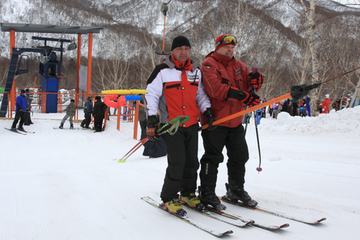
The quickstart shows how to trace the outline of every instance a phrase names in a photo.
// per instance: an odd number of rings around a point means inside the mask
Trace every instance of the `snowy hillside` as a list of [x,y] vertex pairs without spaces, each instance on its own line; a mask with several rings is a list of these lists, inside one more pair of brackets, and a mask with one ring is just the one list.
[[[126,52],[124,58],[132,58],[134,48],[145,49],[144,38],[148,38],[159,47],[162,40],[164,17],[160,10],[163,3],[170,1],[156,0],[148,1],[138,0],[134,1],[122,0],[118,1],[108,0],[65,1],[47,0],[2,0],[0,4],[0,22],[9,23],[50,24],[59,25],[100,26],[106,29],[99,34],[94,34],[94,43],[93,56],[103,56],[108,49],[121,53]],[[172,0],[169,6],[166,22],[166,41],[170,41],[174,35],[186,33],[195,39],[199,33],[201,39],[212,39],[213,37],[209,31],[195,33],[191,30],[196,24],[205,29],[207,24],[203,21],[212,14],[217,15],[223,1],[218,0],[209,2],[197,1]],[[291,29],[296,32],[302,27],[297,18],[302,10],[301,4],[295,0],[288,1],[270,0],[252,0],[247,2],[251,8],[264,10],[269,19],[254,15],[249,17],[267,21],[278,21],[283,27]],[[327,0],[317,2],[317,7],[323,11],[319,13],[329,12],[339,13],[354,11],[350,8],[341,6],[336,2]],[[31,40],[32,33],[18,33],[16,39],[16,47],[29,47],[34,44]],[[8,33],[0,32],[0,56],[5,57],[9,56],[8,43]],[[219,23],[215,23],[215,31],[221,31],[228,30],[238,34],[236,29],[228,29],[231,25],[225,27]],[[208,52],[213,47],[204,43],[201,47],[203,52]],[[52,33],[51,37],[61,37],[73,40],[77,36],[69,35],[54,36]],[[84,39],[82,55],[87,56],[86,39]],[[75,57],[76,52],[68,52],[67,57]],[[123,46],[115,50],[115,46]],[[284,34],[278,29],[279,35]],[[302,35],[301,31],[296,34]]]
[[[113,116],[108,123],[106,131],[101,133],[94,133],[90,130],[56,130],[64,114],[43,114],[35,112],[33,117],[34,125],[24,127],[36,133],[24,136],[5,130],[4,127],[10,127],[12,120],[0,120],[0,132],[2,152],[0,160],[0,188],[2,192],[0,199],[0,239],[22,240],[27,239],[48,240],[151,239],[155,240],[216,239],[210,235],[142,201],[140,197],[149,196],[158,201],[166,166],[166,157],[148,159],[142,155],[142,148],[133,154],[125,163],[118,163],[118,159],[131,149],[138,141],[132,139],[133,123],[121,123],[120,132],[115,130],[116,122]],[[234,230],[233,234],[225,239],[299,239],[303,240],[314,239],[336,240],[341,239],[358,239],[360,231],[357,225],[360,220],[360,194],[357,190],[360,186],[359,142],[360,132],[360,107],[311,118],[293,118],[280,113],[278,120],[267,118],[260,121],[259,130],[263,172],[257,173],[258,156],[254,123],[248,125],[247,138],[251,157],[247,165],[246,188],[252,197],[258,201],[260,207],[271,209],[292,216],[311,220],[324,217],[328,219],[317,226],[308,225],[259,212],[243,209],[227,204],[229,212],[254,220],[258,223],[273,225],[289,223],[290,227],[277,232],[273,232],[250,226],[243,228],[238,228],[193,212],[188,211],[188,216],[219,231]],[[222,163],[219,169],[217,195],[225,195],[226,171],[226,163]],[[199,157],[204,153],[200,136]],[[65,128],[70,125],[66,121]]]

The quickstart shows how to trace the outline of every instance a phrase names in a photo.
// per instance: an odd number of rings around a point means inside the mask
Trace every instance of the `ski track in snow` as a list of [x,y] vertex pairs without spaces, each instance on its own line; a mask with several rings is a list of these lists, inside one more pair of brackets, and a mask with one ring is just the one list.
[[[61,130],[52,128],[58,127],[63,114],[45,114],[35,113],[33,117],[34,124],[24,128],[35,133],[24,136],[10,132],[3,128],[11,126],[12,120],[0,120],[0,132],[2,151],[0,162],[0,188],[2,192],[0,199],[0,239],[72,240],[123,239],[155,239],[159,240],[192,238],[211,239],[212,236],[171,216],[163,211],[152,207],[139,198],[149,195],[158,202],[166,167],[166,157],[152,159],[142,156],[142,147],[123,163],[116,162],[139,141],[132,139],[133,123],[120,122],[120,131],[116,131],[116,117],[111,117],[105,132],[95,133],[91,130]],[[246,189],[253,198],[259,201],[259,206],[284,214],[306,220],[316,220],[326,216],[327,220],[317,226],[311,226],[263,213],[226,204],[228,212],[233,213],[265,225],[278,225],[289,223],[291,227],[275,232],[268,231],[254,227],[238,228],[188,210],[188,216],[214,228],[218,231],[233,230],[233,234],[225,239],[343,239],[346,234],[346,239],[357,239],[360,233],[357,224],[360,220],[360,194],[358,190],[360,183],[360,163],[358,158],[360,107],[313,118],[291,118],[281,113],[278,120],[267,118],[260,121],[259,132],[263,171],[259,173],[255,170],[259,163],[254,123],[248,125],[247,138],[251,158],[247,164]],[[227,175],[226,163],[221,163],[219,169],[216,192],[220,196],[224,194]],[[199,136],[199,159],[203,153],[202,140]],[[68,120],[64,127],[69,128]],[[75,123],[75,127],[79,127],[80,123]]]

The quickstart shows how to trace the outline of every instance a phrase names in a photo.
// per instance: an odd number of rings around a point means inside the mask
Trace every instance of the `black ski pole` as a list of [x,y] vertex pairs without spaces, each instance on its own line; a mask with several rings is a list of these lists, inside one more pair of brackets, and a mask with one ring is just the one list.
[[258,147],[259,159],[259,166],[255,169],[259,172],[263,171],[262,170],[261,165],[261,152],[260,147],[259,136],[257,124],[256,115],[256,111],[254,111],[254,120],[256,132],[257,142]]
[[[254,115],[254,120],[256,133],[258,149],[259,157],[259,166],[255,169],[259,172],[262,171],[261,164],[261,152],[260,148],[259,135],[258,131],[256,115],[256,111],[253,111]],[[254,73],[258,72],[258,68],[254,67],[252,69],[252,73]],[[253,92],[255,95],[255,88],[253,88]]]

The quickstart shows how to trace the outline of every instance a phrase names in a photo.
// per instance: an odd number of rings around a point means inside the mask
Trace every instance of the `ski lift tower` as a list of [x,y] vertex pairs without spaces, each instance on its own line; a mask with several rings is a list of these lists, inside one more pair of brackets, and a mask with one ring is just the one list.
[[[61,70],[63,55],[64,48],[63,47],[64,42],[72,42],[72,40],[41,37],[37,37],[33,36],[32,39],[43,41],[45,45],[40,48],[45,50],[44,51],[39,58],[39,73],[41,76],[41,92],[46,93],[42,98],[42,109],[45,109],[45,113],[57,113],[58,100],[59,82],[59,78],[62,78]],[[53,42],[60,43],[60,47],[52,47],[47,45],[48,41]],[[56,52],[60,52],[60,58],[58,59]]]
[[[91,75],[92,53],[92,45],[93,33],[100,33],[103,27],[66,26],[58,25],[32,24],[7,23],[1,23],[1,31],[10,32],[10,52],[11,58],[4,91],[2,104],[0,110],[0,117],[5,117],[8,107],[8,95],[10,92],[11,100],[10,113],[15,111],[16,94],[15,89],[15,76],[20,74],[27,73],[28,69],[20,71],[18,66],[23,52],[35,52],[41,54],[40,60],[40,73],[44,79],[42,77],[42,84],[47,85],[42,87],[45,91],[49,91],[53,93],[58,91],[57,80],[62,77],[57,73],[61,73],[62,49],[61,54],[60,61],[58,61],[55,52],[56,48],[51,50],[51,48],[45,47],[47,41],[53,41],[54,39],[37,37],[37,40],[45,40],[45,45],[43,49],[25,48],[16,48],[15,43],[15,33],[18,32],[41,33],[60,34],[77,34],[78,38],[78,43],[71,42],[67,47],[68,50],[73,50],[77,48],[77,72],[76,93],[79,93],[79,89],[80,75],[79,76],[81,53],[81,38],[82,34],[88,34],[88,64],[87,73],[86,96],[91,94]],[[42,112],[51,112],[56,111],[53,109],[42,109]],[[63,43],[69,41],[58,39],[56,41],[61,43],[61,50]],[[76,105],[79,99],[75,98]],[[54,81],[49,79],[57,79]]]

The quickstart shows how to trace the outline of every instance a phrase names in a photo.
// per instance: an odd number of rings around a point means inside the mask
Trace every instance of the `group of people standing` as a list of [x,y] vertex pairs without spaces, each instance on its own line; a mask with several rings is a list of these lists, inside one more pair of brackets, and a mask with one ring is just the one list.
[[332,104],[332,108],[336,110],[334,111],[337,111],[345,108],[349,108],[350,106],[351,98],[349,97],[343,97],[341,98],[337,98]]
[[[330,95],[328,94],[324,96],[326,97],[324,101],[324,102],[320,103],[322,102],[318,101],[318,109],[319,113],[326,113],[328,112],[330,108],[330,103],[333,110],[338,111],[342,109],[350,107],[351,98],[350,97],[346,97],[338,98],[331,103],[332,99],[328,96]],[[325,111],[326,110],[328,111]]]
[[[175,134],[171,135],[167,133],[161,135],[166,147],[168,164],[160,196],[164,207],[170,212],[183,215],[187,213],[182,207],[182,203],[202,211],[207,205],[219,210],[226,209],[221,203],[216,193],[217,176],[219,164],[225,160],[222,151],[225,146],[227,150],[228,183],[225,184],[227,197],[234,201],[240,200],[246,205],[255,207],[258,203],[251,198],[244,188],[245,180],[245,165],[249,158],[248,149],[242,124],[243,117],[238,117],[213,126],[215,121],[245,109],[246,106],[254,106],[260,103],[260,98],[256,93],[263,84],[263,75],[258,72],[251,72],[244,63],[234,58],[234,50],[237,43],[236,37],[232,35],[219,35],[215,41],[215,49],[207,55],[201,67],[189,58],[191,47],[190,41],[185,36],[178,36],[173,39],[171,53],[161,64],[156,66],[148,78],[145,99],[147,118],[147,136],[151,141],[156,141],[158,128],[165,125],[178,116],[186,115],[191,119],[180,126]],[[209,125],[201,132],[205,151],[199,163],[198,156],[198,133],[199,129],[198,120],[199,116],[201,125]],[[198,171],[200,166],[200,177],[199,196],[196,195]],[[158,110],[161,114],[157,119]]]
[[[299,116],[304,117],[308,115],[307,109],[309,108],[309,105],[310,99],[306,98],[302,98],[296,101],[288,99],[273,104],[269,106],[269,113],[273,118],[277,118],[277,115],[281,112],[287,112],[292,116]],[[329,94],[324,94],[325,98],[324,101],[317,100],[316,105],[316,111],[321,114],[329,113],[330,107],[331,99]],[[346,97],[342,99],[344,104],[340,103],[341,99],[339,99],[335,102],[332,105],[333,109],[338,110],[340,109],[341,104],[343,109],[344,108],[348,106],[348,100]]]
[[81,123],[80,126],[83,128],[89,129],[90,127],[89,126],[91,122],[91,114],[94,118],[94,124],[95,132],[100,132],[103,130],[102,127],[103,122],[105,115],[105,114],[107,107],[103,101],[102,101],[100,96],[96,96],[94,106],[93,105],[92,100],[93,96],[89,95],[85,103],[84,112],[84,119]]
[[[85,103],[85,107],[80,106],[76,105],[74,99],[71,99],[69,104],[64,110],[66,113],[61,122],[59,128],[63,129],[65,121],[69,118],[70,125],[70,129],[74,128],[73,122],[73,118],[75,115],[76,109],[84,109],[84,113],[85,117],[81,124],[81,127],[86,128],[90,128],[89,125],[91,122],[91,114],[94,118],[95,132],[102,132],[102,125],[105,114],[107,107],[101,100],[100,96],[95,96],[95,103],[93,108],[92,99],[92,95],[89,95]],[[13,131],[25,131],[22,125],[28,125],[33,124],[30,117],[31,105],[32,99],[28,88],[25,90],[21,90],[20,95],[17,97],[16,102],[15,117],[11,129]],[[18,122],[20,124],[17,126]]]
[[102,130],[102,125],[105,114],[107,107],[102,101],[100,96],[96,96],[95,98],[95,102],[94,107],[92,101],[93,96],[91,95],[90,94],[86,100],[85,105],[84,107],[76,105],[74,99],[71,99],[71,101],[64,111],[66,112],[66,114],[62,120],[59,127],[60,128],[62,129],[65,122],[67,118],[69,118],[70,124],[70,129],[74,129],[72,120],[75,115],[76,109],[84,109],[84,119],[81,123],[80,126],[83,128],[90,129],[89,124],[90,126],[91,120],[91,116],[92,114],[94,118],[95,132],[101,132]]

